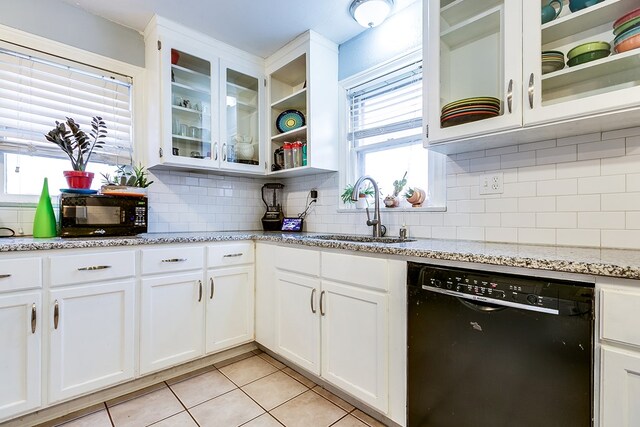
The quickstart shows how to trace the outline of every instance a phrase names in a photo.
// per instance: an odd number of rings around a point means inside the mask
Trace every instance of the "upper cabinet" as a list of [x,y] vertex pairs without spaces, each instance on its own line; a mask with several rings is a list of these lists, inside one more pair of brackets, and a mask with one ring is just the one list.
[[[442,0],[425,3],[425,56],[429,73],[425,87],[425,110],[427,115],[426,144],[430,149],[447,153],[470,151],[513,144],[627,127],[630,120],[640,118],[638,106],[640,87],[637,71],[640,49],[617,53],[614,48],[613,22],[640,6],[636,0],[608,0],[580,10],[570,11],[569,0],[563,0],[563,8],[556,18],[542,24],[541,10],[549,1],[514,2],[505,0]],[[576,52],[571,50],[586,43],[604,41],[612,47],[610,56],[606,51],[593,54],[591,45],[577,49],[588,54],[570,61]]]
[[264,96],[263,60],[159,18],[155,17],[145,31],[146,61],[148,71],[147,112],[148,132],[146,153],[148,167],[163,166],[211,170],[224,170],[243,173],[264,174],[266,166],[262,160],[262,120],[260,112]]
[[267,147],[267,163],[269,172],[280,177],[293,176],[338,170],[338,118],[338,50],[337,45],[310,31],[295,39],[266,60],[268,118],[266,127],[269,140]]

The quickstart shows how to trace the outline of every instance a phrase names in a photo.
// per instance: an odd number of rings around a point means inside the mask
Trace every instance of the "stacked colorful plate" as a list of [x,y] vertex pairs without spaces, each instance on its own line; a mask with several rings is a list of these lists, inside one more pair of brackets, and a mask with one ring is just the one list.
[[565,65],[565,60],[564,53],[559,51],[543,51],[541,60],[542,74],[546,74],[555,71],[563,69]]
[[609,56],[611,47],[609,43],[605,42],[597,41],[595,42],[590,42],[579,45],[571,49],[567,54],[568,59],[567,64],[570,67],[582,64]]
[[441,127],[448,127],[470,122],[497,116],[500,114],[501,104],[499,99],[492,97],[475,97],[457,100],[447,104],[442,108],[441,121]]
[[613,26],[614,28],[613,32],[615,36],[614,43],[614,50],[618,53],[620,53],[640,47],[640,7],[623,16],[614,22]]

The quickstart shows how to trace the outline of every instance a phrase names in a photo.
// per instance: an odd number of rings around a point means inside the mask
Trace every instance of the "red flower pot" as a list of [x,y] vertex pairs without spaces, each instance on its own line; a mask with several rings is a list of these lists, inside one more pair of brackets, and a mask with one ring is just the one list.
[[177,64],[178,61],[180,57],[179,52],[173,49],[171,49],[171,64]]
[[68,187],[74,189],[89,189],[93,180],[94,176],[94,172],[76,171],[64,171],[63,174],[67,181]]

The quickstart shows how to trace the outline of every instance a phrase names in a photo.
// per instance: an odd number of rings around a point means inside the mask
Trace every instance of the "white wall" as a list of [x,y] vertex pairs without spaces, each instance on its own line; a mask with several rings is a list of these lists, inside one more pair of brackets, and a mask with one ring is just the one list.
[[[400,226],[405,223],[413,237],[456,239],[515,243],[640,249],[640,126],[623,130],[585,135],[502,148],[452,155],[447,161],[447,212],[404,212],[384,210],[381,221],[389,227],[389,235],[397,235]],[[338,197],[339,193],[337,174],[325,174],[299,180],[285,180],[288,192],[287,211],[291,214],[302,210],[308,189],[315,187],[319,189],[319,202],[307,219],[306,226],[308,231],[355,233],[371,233],[365,224],[365,212],[337,213],[336,209],[343,206]],[[490,171],[502,171],[504,175],[504,194],[485,196],[479,194],[479,176]]]

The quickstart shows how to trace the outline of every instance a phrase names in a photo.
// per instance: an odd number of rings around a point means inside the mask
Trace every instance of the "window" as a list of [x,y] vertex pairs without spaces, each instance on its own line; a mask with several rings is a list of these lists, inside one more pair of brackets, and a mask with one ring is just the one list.
[[44,139],[44,135],[54,127],[56,121],[62,122],[71,116],[88,134],[92,116],[101,116],[107,124],[107,136],[104,147],[94,151],[87,169],[96,173],[93,188],[100,187],[100,172],[113,172],[116,164],[129,164],[132,157],[132,78],[5,42],[0,42],[0,149],[2,155],[4,194],[40,194],[43,176],[49,178],[51,195],[66,187],[61,171],[70,169],[69,159],[60,148]]
[[382,75],[371,76],[366,80],[347,89],[347,97],[349,113],[349,123],[348,138],[351,175],[350,180],[362,175],[370,175],[377,181],[383,195],[392,194],[394,189],[393,182],[401,179],[407,171],[407,184],[404,191],[411,187],[429,188],[429,176],[428,172],[429,152],[423,148],[422,139],[422,60],[415,60],[407,64],[388,68]]

